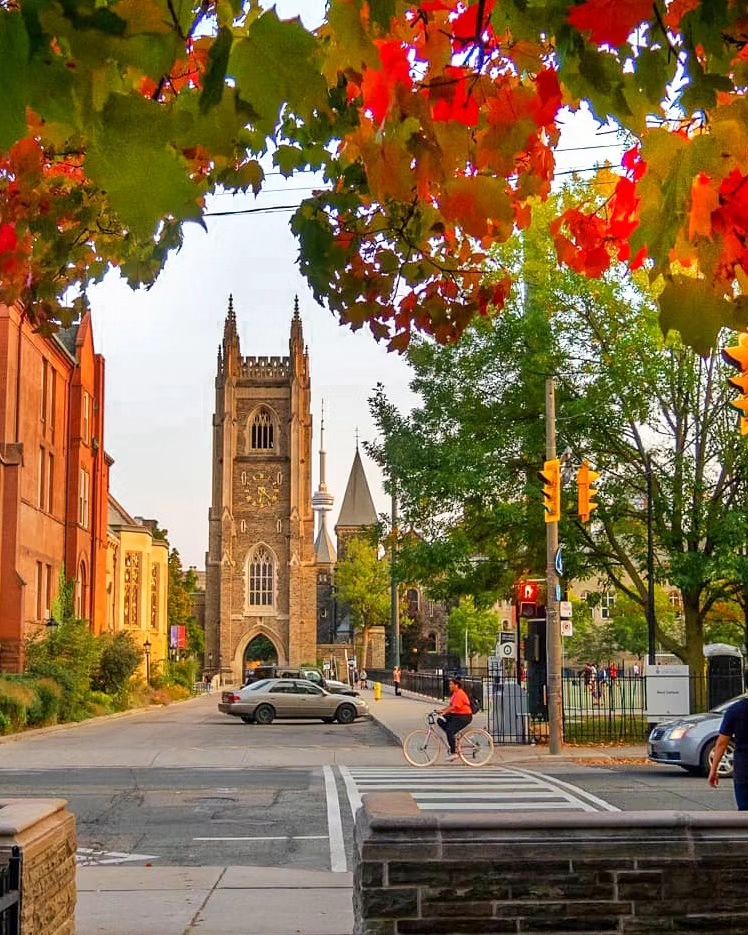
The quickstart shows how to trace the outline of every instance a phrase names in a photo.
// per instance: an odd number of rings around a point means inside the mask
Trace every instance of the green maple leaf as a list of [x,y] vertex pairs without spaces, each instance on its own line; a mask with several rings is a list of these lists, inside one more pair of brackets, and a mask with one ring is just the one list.
[[176,154],[170,145],[173,128],[169,113],[159,105],[141,98],[117,96],[111,99],[104,112],[102,126],[92,141],[86,164],[88,174],[106,194],[114,211],[135,237],[151,237],[163,218],[172,216],[182,219],[199,215],[197,199],[202,189],[188,178],[185,164]]
[[320,71],[316,40],[301,24],[299,20],[281,21],[272,9],[249,24],[246,36],[234,42],[229,61],[229,74],[236,80],[241,98],[251,105],[257,116],[256,127],[269,135],[276,127],[282,106],[287,105],[290,111],[302,117],[310,117],[315,108],[325,104],[327,88]]
[[13,144],[26,135],[27,129],[25,114],[26,101],[25,88],[28,73],[29,41],[24,22],[20,14],[4,12],[0,13],[0,84],[3,99],[0,108],[0,150],[9,149]]
[[678,330],[686,344],[702,355],[707,355],[714,346],[720,330],[726,327],[736,330],[748,327],[748,309],[744,304],[732,302],[714,292],[707,281],[677,276],[668,282],[659,298],[660,314],[660,325],[665,335],[672,329]]

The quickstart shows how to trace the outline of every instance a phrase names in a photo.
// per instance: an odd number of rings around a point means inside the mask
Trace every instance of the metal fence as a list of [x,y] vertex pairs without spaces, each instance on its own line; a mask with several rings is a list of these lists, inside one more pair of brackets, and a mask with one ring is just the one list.
[[[562,692],[565,741],[569,743],[637,743],[646,739],[653,719],[647,713],[646,677],[627,672],[615,678],[587,678],[567,672],[562,678]],[[471,668],[460,675],[470,696],[477,698],[487,719],[487,728],[496,742],[506,744],[542,744],[548,741],[547,695],[544,674],[538,667],[521,683],[485,669]],[[742,673],[728,675],[690,676],[689,691],[692,711],[711,709],[740,694],[746,688]],[[448,698],[449,673],[402,671],[401,688],[441,700]],[[371,682],[378,681],[392,685],[391,671],[375,670],[368,673]]]
[[5,859],[0,854],[0,935],[20,935],[20,895],[21,861],[20,851],[19,847],[13,847],[10,853]]

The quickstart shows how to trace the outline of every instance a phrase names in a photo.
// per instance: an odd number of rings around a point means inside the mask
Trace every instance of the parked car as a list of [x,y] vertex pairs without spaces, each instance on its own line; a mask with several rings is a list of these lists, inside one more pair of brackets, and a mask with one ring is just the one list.
[[318,670],[306,667],[294,669],[287,667],[279,667],[275,665],[259,666],[250,671],[245,679],[245,684],[251,684],[258,681],[270,678],[280,678],[305,679],[331,693],[358,696],[358,692],[346,683],[324,678]]
[[237,691],[225,691],[218,706],[219,712],[238,717],[246,723],[267,725],[277,718],[309,718],[320,719],[325,723],[350,724],[357,718],[368,714],[368,707],[362,698],[329,693],[305,679],[264,679],[245,686]]
[[[666,765],[676,765],[690,773],[706,775],[710,769],[715,745],[724,713],[729,706],[747,696],[741,695],[716,706],[708,712],[683,717],[657,725],[650,733],[648,741],[648,756],[652,761]],[[730,743],[718,770],[720,777],[727,778],[733,775],[734,745]]]

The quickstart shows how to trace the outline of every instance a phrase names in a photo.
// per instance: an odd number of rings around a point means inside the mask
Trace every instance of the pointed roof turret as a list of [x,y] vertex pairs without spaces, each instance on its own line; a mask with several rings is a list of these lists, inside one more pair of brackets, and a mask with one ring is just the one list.
[[237,328],[236,317],[233,305],[233,294],[229,294],[228,307],[224,328],[224,342],[237,335]]
[[357,444],[352,466],[336,528],[343,527],[368,527],[378,524],[378,518]]

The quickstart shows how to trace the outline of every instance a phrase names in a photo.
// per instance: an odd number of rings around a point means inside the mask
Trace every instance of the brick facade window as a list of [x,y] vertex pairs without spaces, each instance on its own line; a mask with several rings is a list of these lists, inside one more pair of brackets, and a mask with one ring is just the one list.
[[82,395],[82,439],[85,444],[90,444],[90,421],[91,399],[90,395],[84,391]]
[[157,629],[158,625],[158,616],[160,585],[160,569],[158,565],[154,563],[151,566],[151,593],[150,616],[150,625],[152,629]]
[[606,591],[602,593],[601,604],[601,617],[604,619],[610,619],[616,602],[616,596],[614,591]]
[[260,546],[254,552],[251,557],[248,568],[248,602],[251,607],[272,607],[274,603],[275,570],[273,557],[264,546]]
[[250,432],[250,447],[254,450],[272,450],[275,446],[273,419],[267,410],[260,410],[255,415],[252,422]]
[[413,617],[417,616],[420,608],[420,596],[417,589],[412,588],[407,590],[406,595],[408,616]]
[[89,526],[89,518],[90,476],[86,469],[81,469],[80,474],[79,503],[79,514],[78,523],[86,530]]
[[80,619],[86,619],[88,606],[88,582],[86,564],[82,560],[79,566],[76,584],[76,616]]
[[140,626],[140,594],[141,572],[141,553],[129,551],[125,553],[124,592],[124,621],[126,626],[135,627]]
[[438,650],[438,641],[437,634],[433,631],[428,633],[426,641],[426,652],[436,653]]

